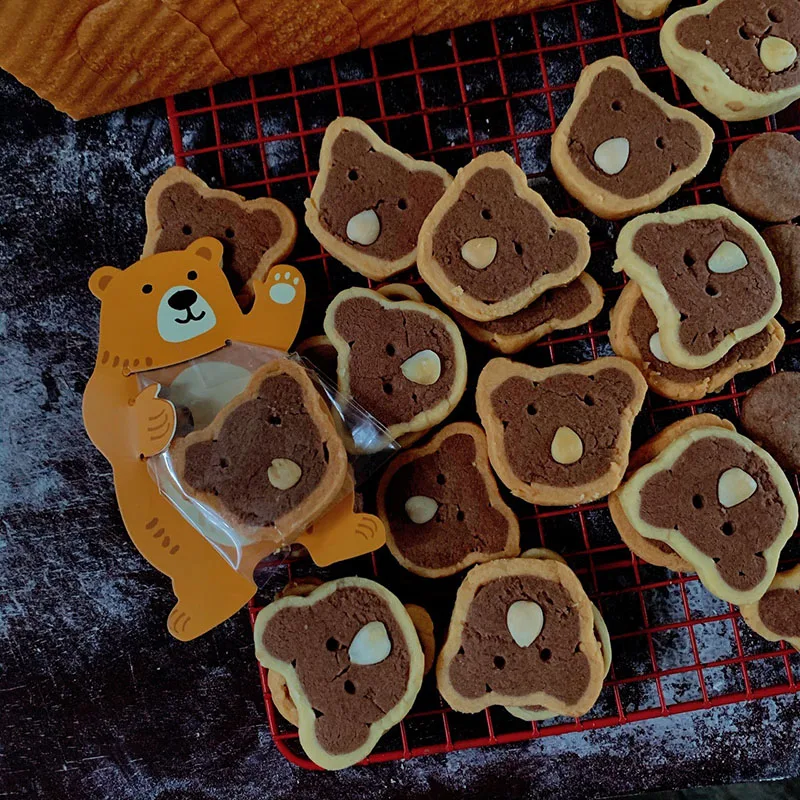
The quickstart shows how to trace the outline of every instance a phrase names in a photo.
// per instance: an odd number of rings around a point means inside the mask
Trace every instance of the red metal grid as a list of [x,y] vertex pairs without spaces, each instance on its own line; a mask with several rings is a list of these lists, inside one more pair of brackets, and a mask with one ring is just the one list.
[[[657,43],[660,21],[636,22],[621,15],[612,0],[572,0],[556,8],[376,48],[264,76],[252,77],[166,100],[175,158],[214,185],[230,187],[248,196],[269,195],[285,201],[301,220],[302,202],[315,180],[320,139],[328,122],[342,113],[365,118],[391,143],[413,155],[438,161],[452,172],[482,151],[504,149],[525,169],[533,186],[560,212],[578,215],[591,226],[593,255],[589,270],[603,285],[608,300],[602,315],[581,329],[553,334],[516,357],[541,365],[611,354],[607,337],[608,313],[623,282],[610,269],[618,224],[599,221],[575,204],[560,188],[549,167],[549,138],[567,108],[581,66],[613,53],[630,58],[646,82],[668,100],[701,114],[717,131],[712,160],[699,178],[664,206],[720,201],[719,170],[736,144],[763,130],[800,131],[800,119],[795,111],[752,123],[726,124],[708,116],[661,60]],[[459,715],[444,706],[429,675],[411,714],[383,738],[365,764],[605,727],[798,691],[800,687],[800,657],[786,645],[765,642],[746,628],[734,607],[710,597],[694,577],[652,567],[631,554],[613,529],[605,501],[577,508],[540,508],[511,500],[521,522],[523,547],[547,546],[564,554],[609,623],[615,660],[597,706],[582,719],[526,723],[495,707],[477,715]],[[412,577],[382,552],[326,570],[316,570],[307,559],[274,561],[264,571],[267,583],[250,607],[251,621],[275,589],[297,575],[361,574],[382,580],[406,601],[423,600],[436,619],[440,639],[460,576],[433,582]],[[697,402],[669,402],[650,393],[634,434],[638,442],[681,416],[707,410],[736,420],[743,392],[776,368],[775,364],[731,381],[721,393]],[[291,261],[301,267],[310,289],[305,333],[319,333],[324,305],[339,289],[365,281],[344,268],[303,231]],[[300,748],[296,730],[281,718],[271,700],[264,670],[260,670],[267,715],[277,748],[294,764],[315,769]],[[779,369],[800,369],[800,329],[787,329],[787,343],[777,360]],[[487,354],[468,344],[473,381]],[[785,551],[784,566],[800,560],[800,540],[795,537]],[[455,415],[474,418],[474,411],[463,403]],[[399,279],[421,285],[412,271]]]

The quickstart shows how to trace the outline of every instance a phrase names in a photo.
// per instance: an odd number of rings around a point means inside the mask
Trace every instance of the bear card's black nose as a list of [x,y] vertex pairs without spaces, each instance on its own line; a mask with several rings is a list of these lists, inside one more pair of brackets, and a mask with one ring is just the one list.
[[175,310],[187,310],[197,301],[197,294],[194,290],[188,289],[182,289],[169,297],[168,301],[168,305]]

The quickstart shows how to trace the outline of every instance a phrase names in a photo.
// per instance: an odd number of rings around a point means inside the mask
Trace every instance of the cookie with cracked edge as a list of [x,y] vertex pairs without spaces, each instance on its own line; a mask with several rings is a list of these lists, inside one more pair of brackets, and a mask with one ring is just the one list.
[[714,130],[693,113],[669,104],[645,85],[630,62],[618,56],[611,56],[595,62],[584,68],[577,83],[572,104],[553,135],[551,157],[555,173],[566,190],[592,212],[604,219],[621,219],[655,208],[701,171],[710,159]]
[[742,604],[740,609],[743,619],[750,628],[769,641],[785,641],[797,650],[800,650],[800,564],[790,570],[776,575],[765,594],[756,603]]
[[660,396],[679,401],[696,400],[721,390],[734,375],[760,368],[774,360],[785,341],[785,332],[776,319],[770,320],[765,329],[751,337],[735,344],[719,361],[703,369],[691,370],[670,364],[661,346],[656,318],[635,281],[629,281],[622,290],[610,315],[609,340],[615,353],[633,363],[643,374],[650,388]]
[[458,590],[447,637],[437,663],[437,684],[443,697],[455,711],[474,713],[493,705],[512,706],[540,706],[555,714],[579,716],[589,711],[596,701],[602,688],[604,665],[600,644],[595,636],[592,604],[574,573],[558,561],[533,558],[517,558],[494,561],[474,567],[467,575]]
[[[693,565],[679,556],[667,543],[643,537],[629,521],[618,498],[619,488],[609,495],[608,502],[609,512],[622,540],[634,554],[646,562],[656,566],[665,567],[675,572],[694,573]],[[719,426],[735,432],[734,424],[709,413],[701,413],[676,421],[655,435],[631,453],[627,476],[629,476],[655,458],[677,437],[695,428]]]
[[660,45],[663,58],[672,71],[685,82],[698,102],[720,119],[730,121],[746,121],[768,116],[782,110],[800,96],[800,67],[797,60],[797,49],[800,45],[800,7],[792,0],[709,0],[704,3],[680,9],[669,17],[661,29]]
[[310,231],[325,249],[351,269],[371,279],[381,281],[413,265],[417,255],[417,236],[424,219],[452,181],[451,176],[441,167],[431,162],[416,160],[387,144],[363,121],[350,117],[339,117],[328,126],[323,139],[319,162],[320,170],[306,204],[305,221]]
[[476,392],[477,410],[487,436],[490,461],[498,476],[514,495],[530,503],[542,505],[568,505],[586,503],[600,498],[617,488],[627,468],[633,422],[643,403],[648,386],[640,372],[628,361],[615,357],[604,357],[578,365],[567,364],[538,368],[501,358],[491,360],[479,376]]
[[742,424],[749,436],[772,455],[783,468],[800,473],[800,372],[784,371],[767,377],[750,390],[742,402],[740,415]]
[[[594,631],[602,652],[604,671],[604,678],[608,675],[612,661],[612,650],[609,631],[605,622],[597,606],[592,602],[592,609],[594,624]],[[521,707],[510,706],[505,709],[515,717],[528,721],[542,721],[554,718],[558,715],[540,706]],[[553,551],[546,548],[532,548],[520,554],[524,558],[536,558],[554,560],[567,565],[563,557]]]
[[324,331],[338,352],[338,381],[340,391],[353,399],[387,428],[395,439],[406,434],[427,430],[445,419],[460,400],[466,387],[467,363],[461,334],[455,323],[441,311],[429,305],[408,300],[394,301],[373,290],[355,287],[340,292],[329,305],[324,320]]
[[306,597],[283,597],[259,611],[254,628],[255,652],[261,665],[282,675],[297,713],[300,743],[310,759],[323,769],[336,770],[353,765],[368,755],[382,735],[408,713],[421,686],[424,660],[419,638],[407,611],[396,597],[381,585],[367,579],[352,577],[331,581],[317,588]]
[[657,319],[661,347],[672,364],[689,369],[703,369],[718,361],[739,342],[761,332],[777,313],[781,304],[780,276],[772,254],[756,229],[736,213],[720,206],[711,204],[681,208],[675,211],[639,215],[623,227],[617,241],[615,271],[623,271],[638,284]]
[[305,530],[341,496],[342,487],[349,478],[347,453],[324,401],[303,367],[285,358],[268,363],[254,372],[245,390],[221,409],[209,426],[192,432],[172,445],[171,452],[175,471],[185,492],[210,507],[228,522],[264,537],[277,534],[283,541],[289,542]]
[[486,321],[508,316],[529,305],[547,290],[573,281],[586,267],[590,254],[588,229],[577,219],[556,217],[541,195],[529,188],[525,174],[506,153],[493,152],[480,155],[459,171],[455,180],[424,222],[419,235],[418,269],[421,277],[447,306],[475,321]]
[[386,528],[388,549],[400,564],[415,574],[431,578],[452,575],[474,564],[498,558],[514,557],[519,554],[519,524],[516,516],[501,498],[489,464],[485,433],[474,423],[461,422],[448,425],[436,434],[428,444],[397,456],[391,462],[381,479],[377,495],[378,513]]
[[229,190],[212,189],[200,178],[185,168],[176,166],[170,168],[153,183],[144,201],[147,231],[142,257],[166,251],[185,249],[192,242],[205,236],[212,236],[223,243],[223,269],[235,295],[251,295],[253,282],[263,280],[272,266],[283,261],[293,248],[297,233],[297,224],[293,214],[283,203],[272,198],[258,198],[249,200]]
[[585,272],[571,283],[548,290],[524,309],[509,316],[486,322],[476,322],[454,311],[454,318],[472,339],[487,345],[494,350],[506,354],[515,354],[554,331],[579,327],[597,316],[603,307],[603,290],[593,278]]
[[654,459],[631,475],[616,495],[625,516],[635,530],[644,538],[666,543],[682,558],[691,564],[705,587],[719,599],[738,604],[754,602],[765,593],[775,574],[780,553],[797,526],[798,510],[793,490],[782,470],[768,453],[740,434],[717,425],[708,427],[696,427],[674,438]]

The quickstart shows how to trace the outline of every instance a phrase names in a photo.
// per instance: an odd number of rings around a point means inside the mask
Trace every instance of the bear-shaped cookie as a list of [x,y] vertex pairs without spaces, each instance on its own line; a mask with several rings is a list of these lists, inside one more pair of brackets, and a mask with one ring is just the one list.
[[797,650],[800,650],[800,564],[787,572],[780,573],[774,578],[767,591],[756,603],[742,605],[740,609],[742,616],[749,627],[769,641],[784,640]]
[[557,714],[579,716],[590,710],[600,693],[605,672],[602,648],[595,634],[592,604],[574,573],[565,565],[555,560],[535,558],[500,559],[476,566],[468,574],[458,590],[446,641],[439,656],[436,673],[439,691],[454,710],[465,712],[479,712],[493,704],[517,708],[536,706]]
[[452,180],[445,170],[432,162],[416,160],[387,144],[362,120],[342,116],[329,125],[324,136],[320,156],[320,170],[306,204],[305,221],[310,231],[330,253],[351,269],[371,279],[382,280],[413,265],[416,258],[418,232],[425,218]]
[[794,531],[798,521],[798,506],[791,484],[773,458],[747,438],[725,427],[695,427],[675,437],[654,459],[636,471],[615,495],[626,519],[641,537],[666,544],[693,567],[704,586],[717,597],[738,605],[756,602],[767,590],[776,573],[780,553]]
[[411,300],[390,300],[375,290],[352,288],[339,293],[330,304],[325,314],[324,331],[338,352],[338,383],[340,391],[350,396],[387,428],[393,438],[428,429],[445,419],[462,397],[466,385],[467,367],[466,356],[459,328],[447,315],[429,305]]
[[516,516],[501,498],[489,464],[485,434],[476,424],[462,422],[450,424],[437,433],[429,443],[394,457],[381,480],[377,494],[378,512],[385,525],[389,550],[398,561],[413,573],[427,577],[442,577],[456,573],[471,565],[496,558],[510,557],[519,554],[519,526]]
[[633,422],[643,403],[648,386],[640,372],[629,362],[617,357],[604,357],[578,365],[567,364],[538,368],[501,358],[492,359],[480,374],[476,390],[476,405],[488,442],[489,458],[500,479],[514,495],[528,502],[543,505],[567,505],[590,502],[606,495],[619,485],[627,467]]
[[367,579],[352,577],[328,582],[305,596],[283,597],[259,611],[254,630],[256,654],[262,666],[283,676],[297,713],[300,741],[307,755],[318,765],[329,770],[342,769],[358,762],[368,755],[384,732],[399,722],[409,711],[422,683],[424,659],[419,637],[409,614],[397,598],[381,585]]
[[250,201],[231,191],[211,188],[199,177],[183,167],[172,167],[157,179],[150,188],[145,201],[147,232],[142,256],[183,249],[197,239],[208,236],[215,238],[224,245],[223,269],[234,293],[252,299],[252,288],[255,281],[263,281],[269,269],[288,256],[296,240],[297,226],[294,216],[284,204],[272,198],[257,198]]
[[590,251],[588,229],[577,219],[556,217],[541,195],[529,188],[525,174],[506,153],[491,152],[477,157],[462,169],[425,221],[419,235],[418,269],[421,277],[447,306],[473,320],[486,321],[511,315],[530,304],[548,289],[569,283],[583,271],[589,261]]

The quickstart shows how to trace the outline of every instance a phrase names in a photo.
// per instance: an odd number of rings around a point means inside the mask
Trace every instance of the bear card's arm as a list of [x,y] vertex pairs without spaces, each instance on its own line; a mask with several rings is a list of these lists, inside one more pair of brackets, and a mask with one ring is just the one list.
[[119,369],[97,365],[86,387],[83,398],[83,415],[85,427],[92,442],[114,466],[116,462],[122,459],[137,460],[138,456],[134,447],[130,447],[131,439],[127,432],[133,413],[133,403],[140,391],[136,376],[124,376]]

